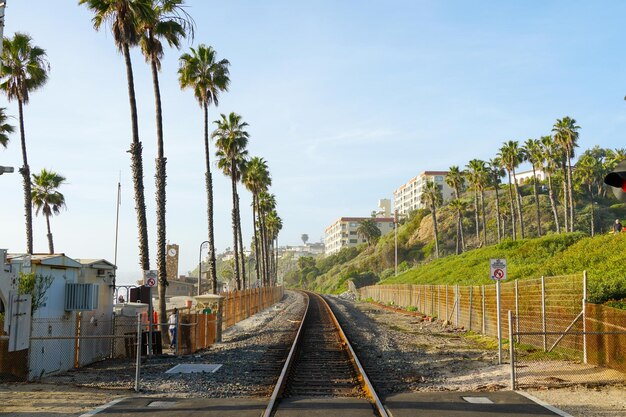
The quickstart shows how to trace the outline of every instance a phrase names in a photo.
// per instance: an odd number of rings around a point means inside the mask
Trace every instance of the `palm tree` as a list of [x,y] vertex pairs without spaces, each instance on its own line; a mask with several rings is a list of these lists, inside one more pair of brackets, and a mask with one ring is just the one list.
[[[180,39],[186,37],[187,33],[193,34],[193,24],[191,19],[182,8],[183,0],[152,0],[152,6],[153,13],[148,16],[150,20],[141,22],[140,44],[143,55],[151,67],[155,100],[156,117],[157,151],[155,180],[156,190],[157,255],[156,260],[158,275],[158,287],[159,303],[158,308],[160,317],[166,317],[166,289],[168,284],[166,264],[166,160],[164,153],[161,98],[158,73],[161,67],[161,60],[164,54],[162,40],[166,41],[170,47],[180,48]],[[162,325],[162,332],[166,332],[165,325]]]
[[273,210],[268,213],[267,218],[267,224],[268,238],[271,243],[271,247],[270,252],[272,254],[270,257],[270,268],[272,280],[272,285],[276,285],[277,281],[278,248],[278,235],[282,227],[282,220],[277,214],[276,210]]
[[460,193],[464,183],[464,179],[463,172],[459,168],[459,167],[455,165],[450,167],[448,172],[445,178],[446,183],[453,189],[455,194],[454,198],[456,199],[460,198]]
[[25,216],[26,220],[26,233],[27,253],[33,254],[32,217],[32,196],[30,170],[28,163],[24,125],[24,117],[23,106],[29,102],[30,93],[43,86],[47,82],[49,67],[45,50],[32,44],[32,37],[22,33],[15,33],[12,39],[6,38],[2,39],[3,45],[0,69],[0,87],[7,96],[9,101],[17,100],[18,104],[20,134],[23,165],[19,170],[23,179]]
[[433,181],[428,181],[426,182],[421,198],[422,203],[427,204],[431,212],[433,223],[434,234],[435,244],[435,250],[436,258],[440,258],[439,257],[438,228],[436,214],[436,207],[440,204],[442,200],[442,196],[441,191],[437,185]]
[[607,149],[606,162],[605,171],[607,172],[611,171],[622,161],[626,160],[626,148],[618,148],[614,149]]
[[504,170],[502,167],[500,158],[496,157],[488,161],[487,164],[488,173],[490,177],[490,181],[493,186],[495,191],[496,203],[496,223],[497,231],[498,243],[500,243],[502,238],[501,225],[500,201],[499,196],[499,190],[500,178],[505,175]]
[[261,262],[260,264],[261,253],[259,231],[260,220],[258,223],[257,218],[260,213],[258,206],[259,204],[259,193],[266,191],[271,184],[271,179],[266,161],[262,158],[258,157],[252,157],[248,163],[243,182],[245,187],[251,192],[253,197],[252,206],[255,254],[255,262],[257,279],[261,280]]
[[556,171],[558,167],[558,152],[551,135],[542,136],[540,140],[541,152],[543,163],[543,170],[546,175],[548,186],[548,195],[550,200],[551,208],[554,217],[556,232],[560,234],[560,224],[557,210],[552,181],[552,176]]
[[261,238],[262,264],[264,285],[268,286],[270,277],[269,272],[270,257],[269,252],[269,244],[266,220],[268,216],[276,207],[276,199],[274,195],[269,193],[266,191],[262,191],[259,195],[257,205],[258,203],[259,217],[259,233]]
[[569,217],[570,231],[573,231],[574,225],[574,207],[573,192],[572,173],[571,160],[574,156],[574,148],[578,146],[577,141],[579,137],[579,131],[580,127],[576,125],[576,120],[567,116],[566,116],[559,120],[558,118],[553,128],[555,142],[561,145],[565,150],[565,155],[567,163],[567,185],[569,197],[568,203],[569,205]]
[[0,145],[6,149],[9,141],[9,134],[14,132],[14,126],[10,125],[7,120],[9,116],[6,115],[6,108],[0,108]]
[[148,238],[143,178],[142,144],[139,139],[137,109],[130,49],[138,44],[140,39],[139,30],[140,22],[148,22],[153,20],[154,11],[152,7],[152,0],[79,0],[80,5],[85,4],[94,14],[92,20],[95,30],[99,30],[103,25],[111,27],[114,41],[117,48],[124,56],[126,71],[131,118],[132,141],[128,152],[131,154],[131,164],[133,176],[135,206],[137,218],[139,238],[139,254],[141,268],[145,271],[150,269]]
[[373,243],[381,236],[381,232],[374,218],[369,218],[361,221],[356,229],[356,233],[360,236],[367,241],[368,247]]
[[191,48],[191,54],[185,53],[180,57],[179,76],[179,82],[182,89],[190,88],[194,91],[194,95],[203,110],[204,122],[204,142],[206,173],[205,177],[207,197],[208,235],[209,268],[208,268],[214,294],[217,294],[217,279],[214,238],[213,209],[213,198],[212,175],[210,169],[210,159],[208,125],[208,107],[211,103],[218,107],[220,92],[227,91],[230,82],[229,75],[229,61],[225,59],[218,61],[216,51],[211,46],[200,45],[197,49]]
[[[517,214],[520,221],[520,237],[524,239],[524,226],[521,208],[521,203],[519,197],[519,192],[517,182],[515,178],[515,168],[521,163],[521,153],[519,149],[517,141],[507,141],[500,149],[498,156],[500,159],[508,174],[511,217],[513,239],[516,240],[516,229],[515,202],[517,205]],[[511,178],[512,176],[516,197],[514,200],[513,191],[511,187]]]
[[[241,289],[241,281],[240,270],[245,280],[245,265],[243,250],[239,237],[240,233],[240,216],[238,208],[239,204],[239,199],[237,191],[237,182],[241,180],[247,160],[247,146],[249,135],[245,128],[248,124],[242,121],[241,116],[233,112],[227,116],[221,113],[221,120],[215,121],[217,128],[212,134],[212,138],[216,140],[215,144],[217,149],[216,156],[218,159],[218,166],[226,176],[230,176],[231,181],[233,205],[232,216],[234,239],[235,273],[238,289]],[[240,259],[242,260],[241,265],[238,264]]]
[[541,221],[541,215],[537,185],[536,168],[542,169],[542,164],[543,158],[541,146],[539,140],[533,139],[528,139],[524,144],[522,151],[524,153],[525,159],[531,163],[533,174],[533,190],[535,199],[537,218],[537,230],[538,236],[542,236]]
[[474,159],[468,162],[466,174],[469,182],[474,190],[474,199],[476,231],[476,238],[480,243],[479,220],[479,211],[478,207],[479,197],[480,197],[482,212],[482,225],[484,244],[487,244],[484,199],[484,189],[488,179],[485,164],[485,162],[477,159]]
[[456,233],[456,253],[457,255],[463,252],[465,248],[464,241],[463,228],[462,221],[464,214],[467,210],[468,204],[466,200],[461,199],[457,198],[458,199],[454,199],[449,203],[451,208],[457,216]]
[[595,224],[594,201],[594,195],[593,188],[598,186],[599,179],[602,179],[602,169],[603,171],[602,163],[588,151],[583,153],[576,164],[576,169],[575,174],[582,186],[586,186],[589,193],[591,210],[590,227],[590,231],[592,238],[595,234]]
[[50,254],[55,254],[54,250],[53,239],[50,226],[50,216],[60,213],[61,208],[65,208],[65,199],[63,194],[58,191],[58,188],[65,182],[66,178],[52,171],[42,169],[39,174],[32,174],[32,206],[36,209],[36,214],[43,213],[46,218],[47,230],[47,235]]

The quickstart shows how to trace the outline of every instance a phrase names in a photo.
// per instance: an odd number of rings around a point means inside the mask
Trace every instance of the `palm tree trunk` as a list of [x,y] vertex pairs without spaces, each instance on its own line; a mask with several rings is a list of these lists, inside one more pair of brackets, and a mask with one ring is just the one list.
[[570,223],[570,231],[573,232],[575,223],[574,214],[574,208],[573,189],[572,174],[571,159],[570,157],[571,153],[571,149],[567,149],[568,155],[567,159],[568,167],[568,177],[569,201]]
[[254,239],[255,253],[255,264],[256,278],[260,285],[260,275],[259,252],[259,243],[256,216],[257,200],[258,202],[256,193],[253,193],[253,202],[252,206],[253,222]]
[[501,233],[500,209],[499,204],[499,191],[498,180],[497,176],[496,176],[494,184],[496,200],[496,217],[497,235],[498,243],[500,243],[502,238]]
[[436,216],[436,207],[433,205],[431,206],[432,210],[432,215],[434,232],[435,246],[435,251],[436,257],[438,260],[439,256],[439,252],[438,233],[438,228]]
[[46,218],[47,230],[47,235],[49,248],[49,252],[50,254],[54,254],[54,250],[53,239],[51,231],[50,222],[50,218],[49,214],[46,214]]
[[509,189],[510,203],[511,223],[512,227],[512,236],[513,240],[516,240],[516,225],[514,203],[512,188],[511,179],[511,171],[507,170],[508,174]]
[[548,183],[548,189],[550,202],[552,211],[555,221],[556,233],[559,234],[560,232],[560,227],[558,214],[552,185],[551,176],[550,174],[547,175]]
[[237,206],[237,202],[236,179],[234,169],[234,161],[231,161],[231,177],[232,199],[232,219],[233,237],[234,251],[235,273],[236,282],[238,290],[241,290],[241,280],[239,259],[238,238],[238,233],[237,212],[236,208]]
[[539,200],[537,186],[536,170],[534,165],[534,163],[532,167],[533,171],[533,188],[535,199],[537,215],[537,225],[538,237],[542,236],[541,221],[541,216]]
[[460,234],[461,248],[461,252],[464,252],[465,250],[464,238],[463,223],[463,217],[462,213],[459,213],[459,228]]
[[[159,317],[163,318],[167,317],[166,306],[166,291],[168,283],[166,265],[166,221],[165,217],[166,213],[166,159],[164,156],[164,146],[162,122],[162,109],[157,66],[155,60],[151,60],[151,66],[155,99],[155,105],[157,136],[157,151],[155,181],[157,237],[157,250],[156,265],[158,273],[158,309]],[[161,328],[162,333],[166,331],[164,324]]]
[[257,223],[258,231],[257,231],[259,238],[258,244],[259,248],[259,268],[260,274],[259,278],[261,286],[266,286],[266,282],[265,279],[266,275],[265,250],[263,229],[262,214],[261,208],[257,207]]
[[23,179],[25,216],[26,220],[26,232],[27,254],[33,254],[33,241],[32,218],[32,193],[30,175],[30,171],[28,163],[25,138],[24,123],[23,104],[22,100],[18,99],[18,105],[20,132],[21,146],[23,161],[23,165],[19,170]]
[[479,229],[478,198],[478,192],[476,188],[474,190],[474,195],[475,199],[474,204],[475,202],[474,208],[475,208],[474,212],[475,216],[475,228],[477,244],[480,246],[480,234]]
[[520,236],[523,240],[525,236],[524,231],[524,224],[522,212],[522,207],[521,196],[519,192],[518,185],[515,176],[515,171],[513,168],[512,173],[513,177],[513,181],[515,189],[516,198],[518,215],[520,224]]
[[589,185],[589,189],[591,205],[591,236],[592,238],[595,234],[595,220],[594,207],[593,190],[591,182]]
[[215,257],[214,234],[214,228],[213,219],[214,215],[213,210],[213,200],[212,177],[210,169],[210,162],[208,124],[208,103],[205,102],[203,106],[204,120],[204,140],[205,154],[206,172],[205,176],[207,197],[208,236],[208,271],[211,282],[213,295],[218,293],[217,286],[216,259]]
[[460,253],[460,212],[457,212],[456,232],[456,255],[459,255]]
[[569,191],[567,183],[567,170],[565,161],[564,160],[561,162],[561,166],[563,173],[563,200],[564,218],[564,222],[565,232],[570,232],[569,217],[569,211],[568,209],[569,203],[568,193]]
[[267,229],[265,219],[265,214],[263,213],[261,217],[261,232],[264,255],[263,259],[264,265],[264,275],[265,285],[269,287],[269,281],[270,273],[269,268],[270,266],[269,261],[270,263],[269,243],[267,235]]
[[486,225],[485,210],[484,193],[482,189],[481,188],[480,197],[481,206],[482,224],[483,232],[484,244],[486,247],[487,243],[487,232]]
[[246,283],[245,260],[244,245],[243,245],[241,224],[240,203],[238,194],[237,192],[236,205],[237,227],[238,233],[238,237],[241,259],[241,271],[243,283],[243,287],[244,289],[248,288],[249,284],[250,283]]
[[132,141],[130,148],[134,188],[135,206],[138,226],[139,240],[139,249],[140,263],[142,270],[146,271],[150,269],[146,213],[143,180],[142,145],[139,139],[137,109],[135,96],[134,81],[132,66],[128,44],[123,43],[123,51],[126,67],[129,99],[131,115]]

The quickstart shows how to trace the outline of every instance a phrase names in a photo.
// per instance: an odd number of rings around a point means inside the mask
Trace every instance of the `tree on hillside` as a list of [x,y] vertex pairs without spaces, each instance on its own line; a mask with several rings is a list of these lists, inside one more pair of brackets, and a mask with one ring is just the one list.
[[30,94],[45,84],[48,78],[49,66],[45,50],[32,44],[32,37],[22,33],[15,33],[13,38],[6,38],[2,40],[3,44],[0,68],[0,89],[6,94],[9,101],[18,100],[19,125],[23,165],[19,170],[23,180],[24,202],[26,225],[26,239],[27,253],[33,254],[32,209],[32,195],[30,169],[28,163],[24,123],[24,115],[23,106],[29,103]]
[[362,220],[356,230],[357,234],[367,241],[368,247],[373,243],[381,236],[381,232],[374,218],[370,218],[368,219]]
[[448,173],[445,178],[446,183],[454,190],[454,198],[456,199],[460,198],[460,194],[464,184],[464,177],[463,173],[459,168],[459,166],[454,165],[449,168]]
[[268,166],[265,160],[259,157],[252,157],[248,163],[244,176],[243,181],[244,186],[252,193],[252,210],[253,218],[254,240],[255,266],[257,278],[263,283],[262,279],[263,275],[262,267],[263,249],[261,244],[260,231],[260,226],[261,222],[260,218],[259,199],[259,194],[267,190],[271,184],[271,178]]
[[456,253],[457,255],[464,252],[465,248],[463,230],[463,224],[462,222],[464,214],[467,210],[468,204],[466,200],[456,198],[450,201],[449,205],[456,215],[457,219],[456,224]]
[[498,243],[500,243],[502,239],[501,222],[500,204],[499,193],[499,186],[501,177],[505,175],[504,169],[502,167],[500,159],[496,157],[492,159],[487,162],[487,169],[490,179],[490,183],[494,188],[495,192],[496,204],[496,217],[497,235]]
[[548,187],[548,194],[555,223],[556,233],[560,233],[560,224],[555,200],[553,183],[552,182],[552,178],[558,168],[558,152],[551,136],[547,135],[548,136],[542,136],[540,140],[541,153],[543,162],[542,167],[547,179]]
[[234,240],[235,273],[238,289],[242,289],[241,283],[242,275],[245,280],[244,251],[239,238],[240,224],[240,215],[238,210],[239,202],[239,198],[237,190],[237,182],[241,180],[245,167],[248,152],[246,148],[248,143],[249,134],[245,129],[248,125],[239,114],[232,112],[227,116],[221,113],[221,119],[214,122],[218,127],[212,134],[212,138],[215,139],[216,153],[218,160],[218,166],[226,176],[230,176],[232,192],[232,223]]
[[[483,244],[487,245],[486,225],[484,201],[484,189],[488,182],[488,175],[484,161],[476,159],[472,159],[467,166],[466,176],[474,191],[475,201],[474,206],[476,229],[476,238],[480,243],[479,222],[479,210],[481,214],[483,237]],[[477,208],[480,200],[481,209]]]
[[[513,241],[516,239],[516,223],[515,206],[517,206],[517,218],[519,219],[520,231],[520,237],[524,239],[524,223],[521,208],[521,199],[519,195],[518,185],[515,176],[515,168],[521,163],[522,157],[517,141],[507,141],[500,149],[498,156],[508,173],[511,217]],[[515,192],[515,198],[513,194],[512,181]]]
[[569,214],[570,233],[574,231],[574,208],[573,191],[572,172],[571,159],[575,156],[574,149],[578,146],[577,142],[579,137],[579,131],[580,127],[576,125],[576,120],[567,116],[557,120],[552,130],[555,142],[562,146],[565,151],[565,156],[567,163],[567,179]]
[[[162,40],[166,41],[170,47],[180,48],[180,39],[193,34],[193,22],[190,16],[183,10],[183,0],[151,0],[152,13],[143,17],[149,20],[142,21],[140,25],[140,44],[143,55],[151,68],[155,101],[157,144],[157,151],[155,177],[156,193],[156,238],[157,242],[156,265],[158,273],[158,310],[160,317],[166,317],[166,289],[168,285],[166,265],[166,164],[167,160],[164,155],[164,144],[162,120],[162,107],[158,73],[161,68],[161,60],[164,55]],[[163,325],[162,331],[166,329]]]
[[439,258],[438,223],[437,225],[436,208],[442,203],[442,194],[440,188],[432,181],[427,181],[424,188],[423,192],[421,196],[421,202],[429,207],[431,214],[433,222],[434,235],[435,247],[435,252],[436,258]]
[[14,132],[14,127],[7,122],[8,117],[6,114],[6,108],[0,108],[0,145],[6,149],[9,141],[9,134]]
[[278,261],[278,236],[283,226],[282,220],[277,214],[276,210],[272,210],[267,216],[266,224],[269,242],[270,242],[270,251],[269,249],[270,257],[270,285],[276,285],[278,280],[278,273],[277,269]]
[[539,199],[537,187],[537,180],[536,169],[542,169],[543,156],[540,142],[536,139],[528,139],[524,144],[522,151],[524,155],[524,159],[531,163],[533,174],[533,178],[532,178],[537,217],[537,235],[542,237],[541,220],[541,215]]
[[269,286],[270,284],[270,263],[271,259],[270,250],[270,235],[268,231],[268,224],[267,220],[271,212],[276,210],[276,199],[275,195],[263,190],[259,195],[258,200],[258,209],[260,214],[259,233],[261,240],[261,244],[263,256],[262,263],[264,285]]
[[594,201],[594,188],[598,189],[602,183],[602,171],[603,169],[601,160],[593,156],[588,150],[587,152],[583,153],[576,164],[576,170],[574,171],[576,178],[582,187],[586,188],[589,194],[590,202],[590,233],[592,237],[595,235],[595,224]]
[[50,224],[50,216],[59,214],[61,209],[65,207],[65,199],[63,194],[58,191],[58,188],[65,183],[66,178],[52,171],[42,169],[39,174],[32,174],[32,204],[36,211],[36,214],[43,213],[46,219],[48,244],[50,254],[54,254],[54,247]]
[[86,5],[94,14],[92,20],[95,30],[99,30],[103,25],[111,28],[115,45],[124,57],[126,69],[127,81],[131,118],[131,124],[132,140],[129,152],[131,156],[131,166],[133,177],[135,206],[136,210],[139,239],[139,255],[141,268],[145,271],[150,270],[150,264],[146,212],[143,179],[142,144],[139,139],[138,120],[134,80],[130,52],[131,47],[137,46],[139,39],[139,27],[142,22],[150,21],[154,12],[152,5],[152,0],[79,0],[79,5]]
[[219,103],[219,94],[224,91],[228,91],[228,87],[230,83],[229,70],[230,63],[227,59],[217,60],[217,54],[212,47],[200,44],[197,49],[191,48],[191,53],[186,53],[181,56],[178,74],[181,89],[189,88],[193,90],[194,96],[203,110],[203,121],[204,133],[203,137],[205,158],[205,185],[207,196],[208,242],[208,252],[209,274],[212,284],[213,293],[217,294],[217,278],[215,252],[213,198],[212,174],[210,168],[209,136],[208,129],[208,108],[212,103],[217,107]]

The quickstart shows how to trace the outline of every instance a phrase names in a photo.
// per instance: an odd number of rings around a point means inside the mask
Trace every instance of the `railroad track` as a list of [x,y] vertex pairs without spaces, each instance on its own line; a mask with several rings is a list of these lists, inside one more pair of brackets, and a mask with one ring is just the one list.
[[293,344],[290,350],[264,415],[266,417],[274,416],[280,408],[281,403],[293,399],[329,399],[333,400],[352,399],[370,402],[374,415],[385,417],[388,416],[344,333],[326,301],[317,294],[306,292],[307,300],[307,307]]

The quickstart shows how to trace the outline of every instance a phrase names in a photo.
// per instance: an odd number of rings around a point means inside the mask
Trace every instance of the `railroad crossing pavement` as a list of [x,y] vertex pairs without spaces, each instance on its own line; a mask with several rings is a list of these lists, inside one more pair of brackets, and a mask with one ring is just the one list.
[[440,392],[425,392],[398,394],[387,397],[382,401],[392,417],[415,417],[419,416],[440,417],[483,417],[492,416],[521,417],[525,416],[542,417],[554,416],[571,417],[569,414],[534,399],[529,395],[511,391],[481,392],[438,391]]
[[[436,391],[398,394],[389,396],[382,400],[391,417],[489,417],[493,416],[516,417],[528,416],[539,417],[557,416],[570,417],[570,415],[548,405],[539,403],[526,394],[508,391],[483,392]],[[132,397],[114,401],[81,417],[103,416],[114,417],[146,416],[163,417],[260,417],[267,406],[267,398],[164,398]],[[366,417],[375,416],[372,406],[365,399],[347,398],[294,398],[281,401],[276,417],[293,417],[297,416],[316,417]]]

